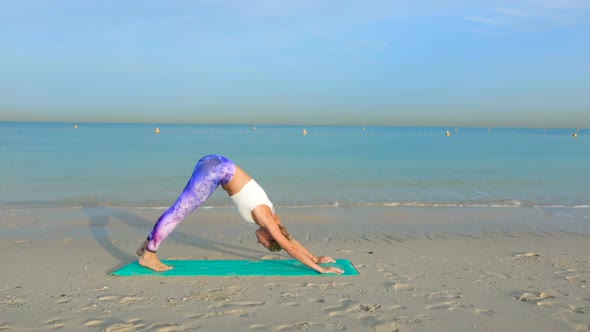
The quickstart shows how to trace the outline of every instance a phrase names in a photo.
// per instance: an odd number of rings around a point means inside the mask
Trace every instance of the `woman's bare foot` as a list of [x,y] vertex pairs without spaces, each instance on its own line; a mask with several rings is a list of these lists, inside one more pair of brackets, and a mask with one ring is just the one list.
[[137,256],[142,257],[146,249],[148,242],[147,238],[137,250],[136,252]]
[[149,251],[144,249],[143,255],[139,258],[138,263],[142,266],[153,270],[159,272],[166,271],[172,269],[173,267],[166,265],[159,260],[155,253]]

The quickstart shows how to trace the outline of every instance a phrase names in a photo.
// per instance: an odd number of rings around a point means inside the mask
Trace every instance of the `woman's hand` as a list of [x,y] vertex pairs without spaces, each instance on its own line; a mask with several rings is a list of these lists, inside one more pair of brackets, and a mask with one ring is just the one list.
[[[318,256],[313,259],[317,264],[324,263],[335,263],[336,261],[332,258],[328,256]],[[334,267],[322,267],[321,273],[332,273],[341,274],[345,272],[342,269]]]
[[345,272],[341,269],[334,267],[325,267],[319,272],[323,274],[328,273],[330,273],[341,274]]
[[320,257],[315,257],[314,261],[318,264],[323,263],[335,263],[335,260],[333,258],[326,256],[318,256]]

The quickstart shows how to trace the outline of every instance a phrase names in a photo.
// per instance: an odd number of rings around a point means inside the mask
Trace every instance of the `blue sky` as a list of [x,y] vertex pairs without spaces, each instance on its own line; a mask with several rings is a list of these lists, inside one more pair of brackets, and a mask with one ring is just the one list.
[[567,0],[479,1],[475,0],[357,1],[258,0],[246,1],[204,0],[120,1],[0,0],[0,120],[141,122],[160,123],[172,122],[191,123],[407,125],[575,127],[590,127],[590,0]]

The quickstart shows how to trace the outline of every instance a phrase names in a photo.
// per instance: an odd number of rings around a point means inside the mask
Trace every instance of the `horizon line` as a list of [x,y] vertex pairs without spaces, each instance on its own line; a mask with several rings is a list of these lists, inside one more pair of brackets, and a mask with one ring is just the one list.
[[47,123],[82,124],[133,124],[156,125],[201,125],[205,126],[209,125],[242,126],[318,126],[341,127],[407,127],[430,128],[484,128],[488,129],[495,128],[511,128],[516,129],[520,128],[527,129],[573,129],[577,130],[584,129],[590,129],[590,127],[574,127],[552,126],[524,126],[519,124],[511,125],[482,125],[478,124],[468,125],[458,125],[440,124],[426,125],[404,124],[393,125],[379,124],[353,124],[307,123],[232,123],[210,122],[205,123],[195,122],[141,122],[119,121],[86,121],[42,120],[0,120],[0,123]]

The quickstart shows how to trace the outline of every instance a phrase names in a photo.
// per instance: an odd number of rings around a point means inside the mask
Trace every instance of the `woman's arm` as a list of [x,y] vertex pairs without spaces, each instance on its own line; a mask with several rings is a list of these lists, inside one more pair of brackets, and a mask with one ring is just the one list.
[[252,212],[254,219],[258,224],[266,229],[277,243],[294,258],[311,268],[321,273],[343,273],[342,269],[331,267],[323,267],[317,264],[321,262],[314,256],[297,241],[288,239],[284,236],[279,228],[280,220],[272,214],[269,207],[261,205],[253,210]]
[[332,258],[327,256],[315,256],[311,253],[302,245],[297,241],[295,239],[291,239],[291,242],[295,244],[302,251],[308,255],[316,264],[323,263],[333,263],[336,261]]
[[[301,250],[313,260],[316,264],[323,263],[334,263],[335,261],[334,259],[328,256],[316,256],[309,252],[304,246],[294,239],[290,238],[289,240],[293,243]],[[281,227],[282,227],[281,219],[277,217],[279,216],[274,216],[275,221],[276,221],[280,228]]]

